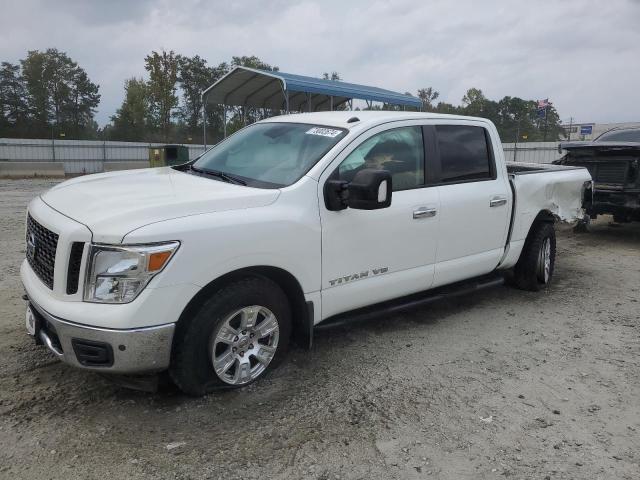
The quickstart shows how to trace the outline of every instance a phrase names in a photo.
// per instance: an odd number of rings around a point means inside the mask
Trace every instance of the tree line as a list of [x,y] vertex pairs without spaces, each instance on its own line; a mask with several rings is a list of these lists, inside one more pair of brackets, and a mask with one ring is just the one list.
[[[203,133],[201,92],[237,65],[278,72],[278,67],[267,63],[255,56],[234,56],[230,61],[212,65],[199,56],[183,56],[171,51],[153,51],[143,59],[147,78],[132,77],[124,81],[124,100],[106,126],[100,129],[94,118],[100,99],[99,86],[91,81],[85,71],[65,53],[53,48],[44,51],[31,51],[17,64],[2,62],[0,69],[0,137],[29,138],[103,139],[108,140],[183,143],[202,143]],[[562,133],[561,121],[553,105],[548,107],[544,118],[538,115],[536,101],[507,96],[498,101],[488,100],[481,90],[474,88],[468,90],[458,105],[438,101],[439,93],[432,86],[417,91],[425,111],[485,117],[493,120],[504,142],[523,141],[557,140]],[[244,125],[281,112],[255,108],[227,107],[227,133],[233,132]],[[221,138],[224,130],[222,107],[207,105],[207,137],[211,142]],[[323,74],[321,78],[340,81],[340,75],[336,71]],[[400,109],[395,105],[368,106],[372,109]]]
[[561,120],[555,107],[550,103],[541,113],[535,100],[527,100],[517,97],[505,96],[501,100],[495,101],[488,99],[479,88],[470,88],[463,97],[460,105],[456,106],[445,102],[435,102],[439,97],[439,92],[430,87],[418,90],[418,96],[423,104],[423,110],[449,114],[466,115],[487,118],[495,124],[503,142],[542,141],[555,141],[560,139],[564,133]]

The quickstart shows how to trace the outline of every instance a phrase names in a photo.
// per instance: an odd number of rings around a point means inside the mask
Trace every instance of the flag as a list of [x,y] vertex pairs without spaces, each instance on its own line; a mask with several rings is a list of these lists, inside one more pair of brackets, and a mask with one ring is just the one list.
[[545,109],[551,105],[547,97],[547,99],[537,101],[537,108],[540,109]]
[[551,106],[551,102],[549,102],[548,97],[547,99],[539,100],[537,102],[537,114],[539,118],[546,118],[547,109]]

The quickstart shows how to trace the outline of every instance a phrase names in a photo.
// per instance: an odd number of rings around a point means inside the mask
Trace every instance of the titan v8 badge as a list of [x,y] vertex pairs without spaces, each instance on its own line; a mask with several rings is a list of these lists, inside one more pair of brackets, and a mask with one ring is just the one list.
[[388,267],[380,267],[358,273],[353,274],[344,276],[331,280],[329,280],[330,286],[334,286],[339,285],[361,279],[386,273],[388,271]]

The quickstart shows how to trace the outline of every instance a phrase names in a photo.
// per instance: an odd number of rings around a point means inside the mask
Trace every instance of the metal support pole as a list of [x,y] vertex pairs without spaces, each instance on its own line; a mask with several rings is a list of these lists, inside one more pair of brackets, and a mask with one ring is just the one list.
[[223,104],[223,138],[226,138],[227,134],[227,128],[226,109],[226,104]]
[[513,162],[517,162],[517,155],[518,141],[520,134],[520,119],[518,118],[516,126],[516,134],[515,138],[514,147]]
[[202,110],[203,130],[203,140],[204,150],[205,152],[207,147],[206,132],[206,107],[204,95],[201,96],[202,102]]
[[330,96],[330,111],[333,111],[333,96]]
[[286,113],[289,114],[290,112],[289,98],[289,94],[288,90],[285,90],[285,97]]

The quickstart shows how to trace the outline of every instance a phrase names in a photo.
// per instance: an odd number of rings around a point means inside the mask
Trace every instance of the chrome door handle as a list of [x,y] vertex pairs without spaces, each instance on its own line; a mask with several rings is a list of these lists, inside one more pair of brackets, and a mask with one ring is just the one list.
[[507,203],[507,199],[502,197],[495,197],[490,200],[490,207],[496,207],[504,205]]
[[413,219],[417,219],[433,217],[437,215],[437,210],[434,208],[421,207],[413,211]]

